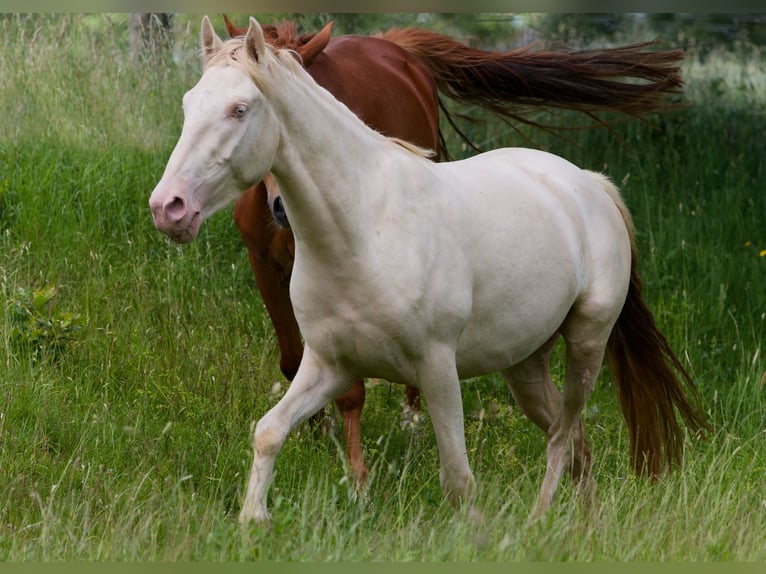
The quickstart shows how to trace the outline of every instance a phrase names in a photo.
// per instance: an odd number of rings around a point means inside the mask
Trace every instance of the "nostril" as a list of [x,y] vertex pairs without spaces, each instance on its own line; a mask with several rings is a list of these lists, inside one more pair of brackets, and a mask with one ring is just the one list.
[[172,221],[177,222],[183,219],[186,214],[186,201],[182,198],[177,196],[172,198],[172,200],[165,205],[165,212],[167,217]]

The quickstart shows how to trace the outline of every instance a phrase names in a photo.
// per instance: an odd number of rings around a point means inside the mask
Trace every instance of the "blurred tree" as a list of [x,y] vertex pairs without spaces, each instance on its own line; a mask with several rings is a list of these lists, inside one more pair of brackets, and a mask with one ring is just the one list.
[[580,48],[596,44],[603,44],[607,42],[624,42],[624,33],[633,27],[634,15],[622,13],[617,14],[597,13],[554,13],[550,14],[535,15],[530,18],[530,25],[535,31],[538,38],[547,44],[554,45],[564,45],[570,48]]
[[135,56],[146,51],[153,53],[170,50],[173,42],[173,13],[132,13],[130,17],[129,25],[131,53]]
[[334,22],[333,35],[354,34],[368,35],[393,27],[424,27],[450,36],[480,49],[501,50],[538,40],[549,46],[582,49],[595,46],[620,45],[661,36],[666,43],[673,47],[692,49],[702,57],[715,47],[733,48],[766,45],[766,13],[754,14],[625,13],[369,13],[286,13],[229,14],[233,21],[245,26],[248,16],[254,15],[264,23],[276,23],[283,20],[295,20],[301,32],[317,31],[330,21]]
[[[466,13],[282,13],[263,13],[254,15],[259,21],[272,24],[285,20],[297,21],[300,32],[318,31],[330,21],[334,22],[333,35],[355,34],[368,35],[394,27],[424,27],[462,40],[476,47],[488,49],[505,49],[518,43],[523,18],[514,14],[498,13],[470,14]],[[230,19],[244,26],[250,14],[229,14]]]
[[730,48],[737,49],[753,45],[760,46],[766,45],[766,14],[714,14],[650,14],[646,15],[649,26],[668,40],[685,49],[695,48],[702,58],[716,47],[724,46]]
[[766,45],[766,14],[708,13],[704,14],[684,13],[650,13],[588,14],[579,13],[575,14],[555,14],[535,15],[530,19],[540,38],[548,42],[560,42],[572,47],[609,43],[625,43],[637,38],[660,36],[669,44],[686,50],[693,49],[702,59],[716,47],[735,49],[752,46]]
[[446,35],[459,39],[475,48],[491,50],[506,50],[524,42],[523,38],[526,25],[524,16],[520,14],[508,13],[424,13],[419,16],[419,24]]

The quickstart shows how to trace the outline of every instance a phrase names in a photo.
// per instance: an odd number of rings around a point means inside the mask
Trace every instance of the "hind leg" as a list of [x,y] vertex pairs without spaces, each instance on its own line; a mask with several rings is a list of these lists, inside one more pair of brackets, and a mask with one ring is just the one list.
[[549,366],[551,354],[559,335],[555,334],[544,346],[521,362],[506,370],[501,373],[508,385],[514,399],[523,413],[547,435],[558,413],[561,399],[561,394],[552,381]]
[[546,471],[535,508],[535,514],[542,514],[549,508],[564,472],[569,469],[583,494],[589,501],[593,491],[592,477],[590,470],[590,453],[586,444],[581,413],[593,389],[604,352],[580,355],[578,351],[570,352],[568,346],[567,357],[567,371],[564,390],[558,415],[548,431],[548,442],[546,452]]
[[585,442],[584,427],[581,416],[586,403],[593,391],[602,362],[606,345],[613,323],[610,314],[596,314],[591,307],[589,314],[574,308],[561,330],[566,342],[566,373],[562,398],[558,415],[549,431],[546,472],[535,508],[535,514],[541,514],[549,508],[563,473],[568,467],[577,473],[579,491],[586,496],[586,501],[592,501],[594,485],[590,470],[590,453]]
[[[545,433],[546,438],[550,440],[554,423],[558,416],[562,398],[561,393],[554,384],[550,372],[550,360],[553,349],[560,336],[558,332],[542,347],[525,360],[502,372],[515,401],[523,413]],[[590,475],[590,453],[585,438],[584,427],[580,421],[579,438],[579,448],[574,449],[569,469],[574,481],[579,483],[582,476]]]

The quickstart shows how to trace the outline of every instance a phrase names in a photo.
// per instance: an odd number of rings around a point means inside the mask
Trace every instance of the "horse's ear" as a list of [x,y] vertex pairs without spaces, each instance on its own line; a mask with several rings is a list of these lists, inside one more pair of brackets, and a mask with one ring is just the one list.
[[228,18],[225,13],[223,16],[229,37],[231,38],[244,35],[248,28],[239,27],[233,24]]
[[216,34],[208,17],[204,16],[202,21],[201,32],[201,42],[203,51],[206,61],[210,59],[210,58],[223,44],[222,40]]
[[247,52],[254,60],[259,61],[260,56],[266,52],[264,33],[263,30],[257,21],[252,17],[250,17],[250,22],[245,39],[245,44]]
[[307,68],[312,64],[314,60],[324,49],[327,45],[331,37],[331,33],[333,22],[329,22],[326,26],[305,44],[297,49],[297,51],[301,58],[303,66]]

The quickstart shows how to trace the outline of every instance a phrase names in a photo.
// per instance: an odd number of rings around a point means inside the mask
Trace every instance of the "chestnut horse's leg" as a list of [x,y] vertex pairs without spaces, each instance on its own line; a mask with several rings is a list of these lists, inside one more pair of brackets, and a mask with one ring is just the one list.
[[234,218],[242,239],[248,250],[249,259],[258,288],[275,330],[280,352],[280,368],[287,380],[292,380],[297,372],[303,352],[300,330],[294,315],[289,293],[289,283],[292,266],[291,249],[293,240],[291,231],[279,228],[274,222],[267,201],[267,191],[263,182],[245,191],[235,205]]
[[420,393],[418,389],[414,387],[410,386],[406,386],[406,393],[407,403],[410,408],[417,412],[421,411],[420,397]]
[[346,446],[346,455],[349,462],[351,475],[358,485],[363,483],[368,473],[364,460],[361,441],[361,414],[365,399],[365,387],[362,379],[356,379],[348,392],[334,400],[343,418]]

